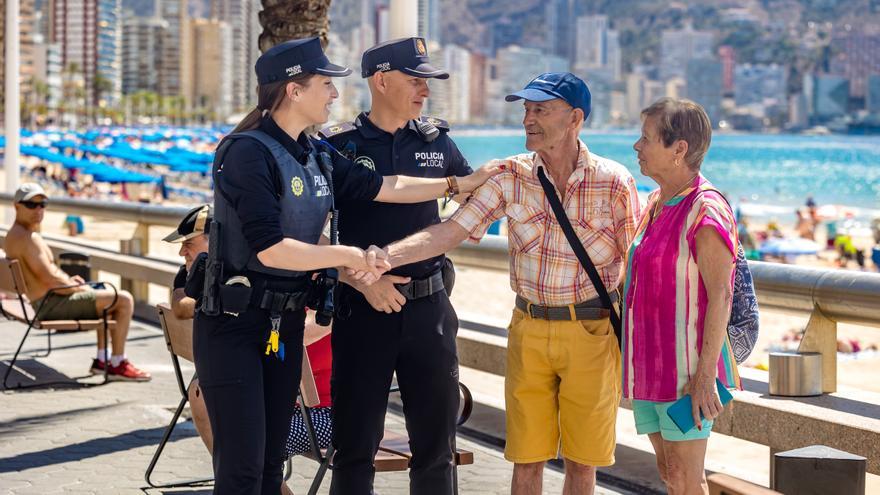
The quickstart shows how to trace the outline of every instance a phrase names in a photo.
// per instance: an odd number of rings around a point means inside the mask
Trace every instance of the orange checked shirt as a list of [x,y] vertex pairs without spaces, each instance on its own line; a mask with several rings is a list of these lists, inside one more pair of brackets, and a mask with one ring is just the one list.
[[[537,169],[545,165],[535,152],[506,158],[507,170],[489,180],[474,192],[471,198],[450,218],[469,232],[471,241],[478,241],[494,221],[507,215],[510,258],[510,273],[511,287],[516,293],[534,304],[560,306],[586,301],[598,297],[589,277],[579,263],[554,215],[537,175]],[[627,250],[635,234],[639,216],[640,206],[634,179],[625,167],[618,163],[590,153],[583,141],[579,141],[579,155],[576,168],[568,180],[563,205],[573,227],[610,292],[618,286]]]

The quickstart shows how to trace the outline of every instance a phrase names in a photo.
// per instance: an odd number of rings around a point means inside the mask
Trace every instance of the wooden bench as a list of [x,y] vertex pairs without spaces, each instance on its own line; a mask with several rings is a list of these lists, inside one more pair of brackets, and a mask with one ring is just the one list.
[[715,473],[707,477],[707,481],[710,495],[781,495],[780,492],[758,485],[749,482],[735,477],[720,473]]
[[[94,330],[101,329],[104,333],[104,340],[109,345],[108,333],[110,327],[115,327],[116,322],[107,318],[106,311],[103,318],[84,320],[41,320],[37,318],[37,314],[27,297],[27,288],[21,266],[18,260],[4,259],[0,271],[0,289],[14,296],[0,300],[0,308],[7,318],[16,320],[28,324],[27,329],[4,375],[3,384],[4,390],[9,388],[7,382],[23,346],[32,329],[45,330],[47,335],[47,348],[45,353],[33,355],[37,357],[46,357],[51,353],[52,347],[51,335],[53,331]],[[67,382],[51,382],[25,386],[18,384],[18,388],[32,388]],[[103,383],[107,383],[107,375],[108,367],[105,366]],[[60,289],[60,288],[48,290],[47,296]],[[80,285],[92,284],[90,281]]]
[[[412,456],[408,437],[386,429],[374,458],[374,467],[377,472],[391,472],[408,470]],[[301,396],[300,406],[310,440],[311,452],[303,455],[316,461],[320,464],[308,492],[309,495],[317,494],[327,470],[332,468],[332,460],[334,451],[332,445],[327,449],[318,449],[309,410],[316,401],[309,403],[307,398]],[[474,457],[472,452],[457,448],[454,457],[454,493],[458,494],[457,477],[457,467],[461,465],[469,465],[474,463]],[[469,417],[472,410],[472,397],[467,387],[460,383],[460,388],[463,398],[463,408],[457,423],[459,426],[465,423]],[[309,383],[314,384],[314,378],[310,366],[303,365],[303,370],[301,391],[309,388]],[[389,392],[396,392],[400,390],[395,385]],[[308,356],[304,351],[304,364]]]

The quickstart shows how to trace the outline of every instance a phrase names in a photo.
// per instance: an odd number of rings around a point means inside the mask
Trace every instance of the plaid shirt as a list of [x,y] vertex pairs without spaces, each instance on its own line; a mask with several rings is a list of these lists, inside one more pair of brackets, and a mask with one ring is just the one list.
[[[488,180],[451,218],[469,232],[471,241],[478,242],[492,223],[506,215],[508,219],[511,288],[519,295],[535,304],[561,306],[586,301],[598,297],[589,277],[579,263],[553,213],[537,175],[537,168],[545,166],[535,152],[510,157],[505,160],[508,170]],[[577,167],[568,179],[563,206],[575,230],[609,291],[616,289],[619,283],[627,250],[635,234],[639,216],[640,205],[634,178],[622,165],[591,153],[580,140]]]

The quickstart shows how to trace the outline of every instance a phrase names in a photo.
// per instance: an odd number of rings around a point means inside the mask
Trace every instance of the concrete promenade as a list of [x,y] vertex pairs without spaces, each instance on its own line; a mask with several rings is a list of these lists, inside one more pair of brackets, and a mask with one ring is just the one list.
[[[0,392],[0,494],[32,494],[77,493],[111,494],[210,493],[210,487],[191,489],[145,489],[144,472],[179,399],[173,371],[160,329],[143,324],[134,324],[126,351],[134,363],[152,373],[154,378],[150,383],[111,383],[100,387],[43,389]],[[95,350],[94,332],[78,332],[53,336],[53,353],[47,358],[32,359],[28,351],[16,366],[40,381],[84,377]],[[181,421],[158,464],[153,480],[159,482],[211,476],[210,456],[198,438],[190,421]],[[461,494],[508,494],[512,465],[506,462],[497,448],[476,442],[460,435],[458,446],[475,452],[475,465],[460,468],[459,474]],[[1,321],[0,360],[4,361],[0,371],[4,371],[24,330],[20,323]],[[294,474],[290,484],[296,493],[305,493],[317,466],[313,461],[298,456],[294,461]],[[378,473],[376,491],[381,494],[407,494],[408,478],[406,473]],[[548,469],[545,478],[547,493],[561,493],[562,473]],[[24,348],[31,351],[43,349],[46,341],[43,332],[38,331],[30,336]],[[401,417],[390,413],[385,425],[391,429],[405,431]],[[607,494],[627,492],[602,488],[597,493]],[[330,480],[326,478],[321,493],[327,493]],[[12,384],[24,376],[13,372]],[[98,379],[90,377],[80,381],[94,383]],[[189,366],[185,370],[187,377],[193,370]]]

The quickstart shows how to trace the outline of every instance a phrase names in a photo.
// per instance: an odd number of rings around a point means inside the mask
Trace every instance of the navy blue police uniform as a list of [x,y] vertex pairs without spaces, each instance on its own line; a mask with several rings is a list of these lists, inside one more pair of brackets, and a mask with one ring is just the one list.
[[[214,436],[213,458],[216,494],[278,494],[281,488],[285,444],[301,372],[302,344],[306,301],[313,296],[311,274],[277,269],[263,265],[256,254],[288,238],[314,244],[318,243],[334,196],[368,201],[376,196],[381,188],[382,177],[350,162],[322,143],[303,134],[294,140],[266,114],[255,129],[229,135],[218,147],[213,168],[215,187],[214,219],[211,229],[205,288],[194,324],[194,356]],[[351,71],[328,62],[317,38],[284,42],[265,52],[255,64],[260,85],[282,82],[305,72],[341,77]],[[271,345],[272,328],[277,330],[277,347]]]
[[[454,435],[459,404],[458,367],[455,339],[459,323],[442,282],[443,255],[394,269],[389,273],[412,278],[411,283],[397,287],[407,299],[400,312],[388,314],[374,309],[360,292],[348,285],[340,285],[332,334],[333,370],[331,381],[334,458],[331,495],[365,495],[371,493],[374,473],[373,459],[384,431],[384,419],[392,376],[396,371],[412,453],[410,468],[411,494],[452,494]],[[330,126],[320,132],[331,145],[362,168],[375,169],[379,174],[435,178],[469,175],[473,171],[447,133],[450,128],[444,120],[426,117],[411,121],[392,134],[375,126],[364,112],[352,122]],[[340,242],[365,248],[371,245],[383,246],[440,222],[437,200],[414,204],[370,203],[348,199],[338,201]],[[408,38],[379,45],[363,53],[362,76],[368,77],[378,70],[397,70],[420,77],[449,77],[446,73],[430,66],[422,38]]]

